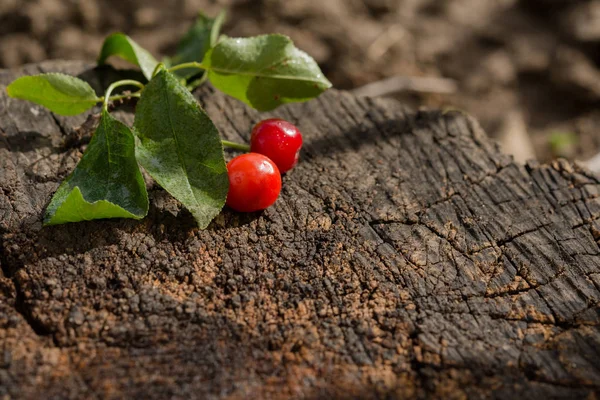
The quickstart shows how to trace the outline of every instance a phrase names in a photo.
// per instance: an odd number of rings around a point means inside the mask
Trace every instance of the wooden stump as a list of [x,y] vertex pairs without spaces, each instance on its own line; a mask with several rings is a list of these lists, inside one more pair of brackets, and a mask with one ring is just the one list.
[[[198,231],[190,214],[158,187],[150,185],[151,212],[143,221],[109,220],[41,228],[42,211],[61,180],[75,167],[95,119],[82,116],[63,119],[29,103],[8,98],[3,87],[20,75],[57,70],[82,76],[98,89],[116,74],[113,70],[94,70],[82,63],[49,62],[0,73],[0,266],[0,398],[338,398],[471,397],[592,398],[600,388],[600,178],[561,160],[550,165],[517,165],[490,142],[474,120],[458,112],[413,112],[392,101],[359,98],[333,90],[308,103],[283,107],[270,114],[296,122],[306,138],[300,165],[284,177],[282,194],[275,206],[263,212],[243,215],[225,209],[206,231]],[[251,124],[265,117],[206,86],[195,93],[226,139],[247,140]],[[118,117],[131,122],[132,115],[120,110]]]

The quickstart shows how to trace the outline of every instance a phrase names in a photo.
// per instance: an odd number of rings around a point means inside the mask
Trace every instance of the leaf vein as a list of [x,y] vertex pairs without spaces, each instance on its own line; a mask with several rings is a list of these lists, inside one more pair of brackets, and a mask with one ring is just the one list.
[[107,123],[108,118],[102,118],[102,121],[105,138],[106,143],[108,163],[107,170],[106,182],[105,193],[103,197],[105,199],[107,199],[110,192],[109,186],[111,174],[111,152],[110,143],[107,127]]
[[[171,132],[175,142],[177,156],[182,167],[184,174],[185,178],[185,182],[197,206],[199,205],[198,199],[196,197],[189,181],[188,174],[188,170],[185,162],[182,157],[180,153],[180,149],[179,142],[177,138],[177,134],[176,134],[172,119],[171,106],[169,98],[169,91],[165,89],[165,97],[167,104],[168,115],[169,121],[169,127],[171,128]],[[166,86],[163,87],[166,88]]]
[[322,80],[305,77],[301,77],[290,75],[285,75],[277,74],[273,75],[242,71],[238,70],[222,68],[214,67],[209,67],[208,69],[219,73],[240,75],[247,76],[266,78],[280,79],[285,80],[292,80],[317,83],[322,83]]

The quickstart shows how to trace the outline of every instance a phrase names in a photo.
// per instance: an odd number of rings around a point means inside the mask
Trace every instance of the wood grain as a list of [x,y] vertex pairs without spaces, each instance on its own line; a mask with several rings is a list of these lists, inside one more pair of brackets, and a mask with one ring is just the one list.
[[[226,139],[247,140],[252,124],[268,116],[282,117],[298,125],[306,140],[300,164],[284,177],[282,194],[275,206],[263,212],[243,215],[226,210],[204,231],[196,230],[192,216],[161,189],[149,182],[151,212],[143,221],[111,220],[41,228],[42,211],[61,180],[75,167],[96,120],[88,115],[62,119],[31,103],[6,98],[4,86],[20,75],[52,70],[83,76],[98,90],[117,74],[111,69],[93,70],[85,63],[49,62],[0,73],[0,339],[0,396],[11,398],[449,398],[592,398],[600,389],[600,178],[562,160],[549,165],[519,165],[498,151],[473,119],[459,112],[412,111],[395,102],[360,98],[333,90],[311,102],[283,107],[270,114],[259,114],[206,86],[195,93]],[[123,109],[115,114],[131,123],[132,115]]]

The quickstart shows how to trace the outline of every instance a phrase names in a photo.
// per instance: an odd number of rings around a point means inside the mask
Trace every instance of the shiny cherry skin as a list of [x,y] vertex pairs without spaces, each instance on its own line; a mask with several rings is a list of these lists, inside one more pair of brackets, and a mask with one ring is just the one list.
[[284,173],[290,170],[297,164],[300,150],[302,146],[302,135],[296,126],[282,119],[266,119],[256,124],[252,130],[250,147],[252,152],[260,153],[270,158],[277,166],[280,172]]
[[236,157],[230,161],[227,165],[228,174],[230,183],[226,203],[231,208],[237,211],[244,212],[251,212],[265,209],[274,204],[278,197],[281,189],[281,176],[276,164],[267,157],[261,154],[255,153],[247,153]]

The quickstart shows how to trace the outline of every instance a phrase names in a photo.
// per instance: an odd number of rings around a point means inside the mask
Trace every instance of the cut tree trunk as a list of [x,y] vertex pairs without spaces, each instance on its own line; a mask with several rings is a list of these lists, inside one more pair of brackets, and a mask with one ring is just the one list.
[[[8,98],[3,87],[20,75],[59,70],[85,78],[99,90],[117,74],[113,69],[94,70],[84,63],[49,62],[0,73],[0,266],[0,398],[337,398],[473,397],[592,398],[600,388],[600,178],[562,160],[549,165],[518,164],[499,152],[473,119],[459,112],[412,111],[393,101],[361,98],[333,90],[308,103],[283,107],[269,114],[260,114],[206,86],[195,93],[226,139],[247,141],[251,125],[267,116],[283,117],[298,125],[306,138],[300,164],[283,178],[283,190],[276,205],[261,213],[239,214],[226,209],[204,232],[196,229],[192,216],[163,190],[149,182],[150,212],[145,220],[105,220],[41,228],[43,210],[62,179],[75,167],[96,120],[88,114],[64,119],[30,103]],[[123,109],[115,114],[131,123],[132,115]]]

